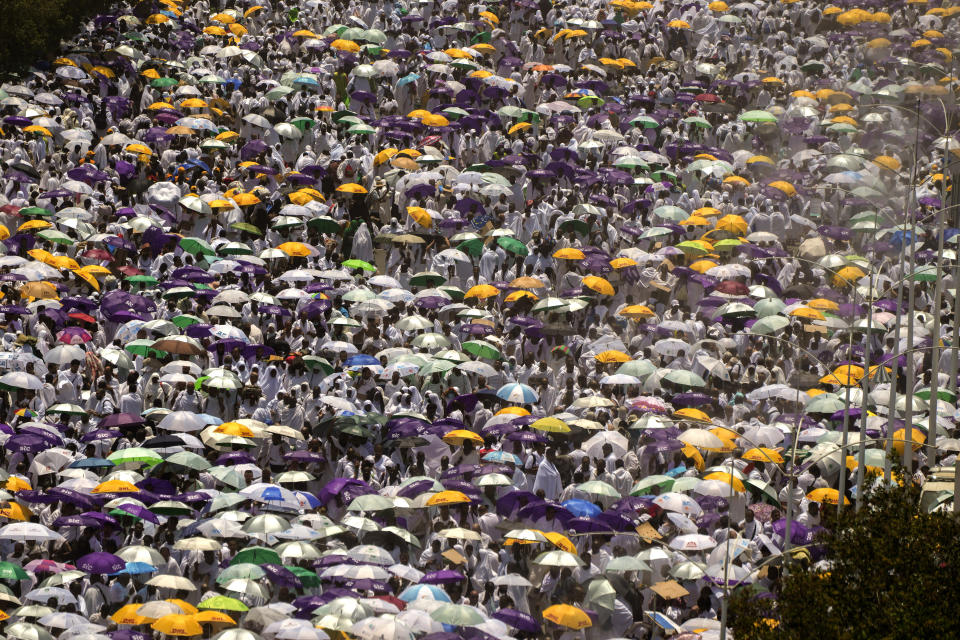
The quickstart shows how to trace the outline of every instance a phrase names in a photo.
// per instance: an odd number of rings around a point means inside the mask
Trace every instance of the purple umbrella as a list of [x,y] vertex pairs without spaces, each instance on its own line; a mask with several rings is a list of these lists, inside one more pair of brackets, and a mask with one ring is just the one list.
[[91,574],[106,574],[115,573],[124,569],[126,565],[122,559],[115,555],[104,552],[94,552],[81,557],[76,563],[77,568]]
[[123,512],[128,515],[150,522],[154,524],[159,524],[159,520],[156,515],[144,507],[130,503],[119,505],[116,509]]
[[266,573],[266,577],[272,582],[280,586],[285,586],[289,588],[302,589],[302,582],[292,571],[280,565],[269,563],[259,565]]
[[420,583],[437,585],[444,584],[453,584],[461,582],[466,579],[464,575],[456,571],[446,569],[428,573],[421,578]]
[[492,617],[522,632],[534,634],[539,634],[541,630],[540,624],[531,615],[512,608],[504,608],[495,612]]

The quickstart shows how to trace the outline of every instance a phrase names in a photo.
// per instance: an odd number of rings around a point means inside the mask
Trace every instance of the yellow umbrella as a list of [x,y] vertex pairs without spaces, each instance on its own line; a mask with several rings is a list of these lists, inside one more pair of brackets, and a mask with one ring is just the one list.
[[252,438],[256,437],[255,432],[245,425],[237,422],[227,422],[218,426],[213,432],[245,438]]
[[639,318],[650,317],[655,317],[656,314],[647,306],[638,304],[636,305],[630,305],[620,310],[617,314],[627,317]]
[[569,433],[571,430],[567,423],[555,417],[545,417],[537,420],[531,424],[531,428],[546,432],[555,433]]
[[704,480],[714,480],[723,482],[730,485],[735,492],[742,493],[746,491],[745,487],[742,481],[731,473],[727,472],[714,472],[703,477]]
[[236,132],[228,130],[220,133],[214,138],[221,141],[231,141],[239,138],[239,134]]
[[184,636],[191,636],[203,634],[203,629],[198,621],[194,619],[191,615],[177,614],[172,614],[161,617],[151,624],[151,628],[167,635]]
[[222,27],[214,25],[204,27],[203,32],[210,35],[221,36],[227,36],[228,34],[226,30]]
[[831,300],[823,298],[817,298],[809,301],[806,306],[821,311],[835,311],[839,310],[839,305]]
[[91,493],[136,493],[140,492],[140,489],[128,481],[114,479],[98,484],[95,488],[91,490]]
[[691,264],[689,268],[699,273],[703,274],[710,269],[714,267],[719,266],[718,263],[711,260],[701,259]]
[[489,11],[482,11],[477,14],[481,17],[486,19],[496,24],[499,24],[499,18],[493,13]]
[[318,35],[308,29],[302,29],[295,31],[292,35],[295,37],[314,38]]
[[837,271],[833,277],[832,282],[835,287],[840,287],[854,284],[858,280],[866,275],[864,271],[858,267],[854,266],[847,266]]
[[480,285],[476,285],[470,288],[464,295],[464,299],[471,298],[485,299],[497,296],[500,292],[499,288],[486,284],[482,284]]
[[631,360],[631,357],[627,354],[621,351],[615,350],[605,350],[595,355],[595,359],[599,362],[604,363],[623,363]]
[[231,24],[237,21],[231,14],[225,13],[218,13],[211,17],[211,21],[215,21],[224,24]]
[[825,320],[825,316],[818,310],[807,307],[799,307],[789,312],[790,316],[798,317],[813,320]]
[[376,167],[386,162],[398,153],[398,149],[394,148],[387,148],[377,153],[374,158],[374,163]]
[[[898,455],[902,455],[907,439],[905,429],[898,429],[893,435],[893,447]],[[911,447],[914,451],[919,450],[926,440],[926,435],[918,428],[915,427],[911,429]]]
[[[58,255],[53,257],[49,264],[59,269],[66,270],[80,270],[80,266],[74,259],[67,256]],[[87,273],[93,274],[98,272],[88,269],[83,269]],[[100,269],[106,269],[97,265],[90,265],[99,267]],[[105,271],[109,274],[109,270]]]
[[430,228],[433,224],[433,220],[429,213],[424,208],[420,207],[408,206],[407,211],[408,215],[416,221],[421,227]]
[[46,229],[53,226],[50,222],[43,220],[30,220],[18,226],[17,231],[28,231]]
[[306,244],[298,242],[287,242],[275,247],[278,249],[288,255],[294,257],[309,257],[312,253],[311,248]]
[[160,24],[168,22],[170,19],[169,17],[163,14],[153,14],[147,17],[145,23],[149,25],[154,24]]
[[[839,492],[837,489],[829,488],[817,488],[806,495],[807,499],[812,502],[833,504],[835,505],[839,504]],[[849,500],[844,496],[844,504],[850,504]]]
[[479,444],[483,444],[484,440],[481,436],[471,431],[463,429],[457,429],[449,432],[443,436],[442,440],[448,444],[457,445],[463,445],[464,442],[469,441]]
[[592,626],[592,622],[588,614],[584,611],[574,606],[566,604],[557,604],[549,607],[542,611],[543,618],[561,626],[576,630],[586,628]]
[[243,15],[245,19],[246,18],[258,11],[262,10],[265,7],[261,5],[256,5],[245,10]]
[[514,406],[510,406],[502,409],[498,411],[495,415],[500,415],[507,414],[516,415],[521,417],[530,415],[530,412],[522,407]]
[[702,216],[692,215],[686,219],[679,222],[678,224],[685,226],[709,226],[710,223],[708,219]]
[[893,171],[899,171],[901,164],[899,160],[890,156],[880,155],[875,157],[872,162],[883,168]]
[[712,11],[719,12],[723,12],[728,11],[729,7],[726,2],[724,2],[721,0],[715,0],[708,4],[708,8]]
[[669,28],[682,29],[689,29],[691,28],[690,24],[682,20],[677,19],[669,21],[667,25]]
[[616,258],[610,261],[610,265],[615,269],[619,269],[626,268],[639,265],[636,261],[632,259],[624,257],[619,257],[621,258]]
[[126,150],[130,152],[148,156],[153,154],[151,149],[145,145],[141,144],[131,144],[126,147]]
[[0,225],[0,241],[4,240],[10,237],[10,232],[8,228],[4,225]]
[[740,216],[731,214],[725,216],[717,221],[716,228],[740,235],[746,234],[748,230],[748,223]]
[[777,450],[765,447],[757,447],[744,452],[743,459],[758,462],[771,462],[775,464],[780,464],[784,463],[784,458]]
[[571,540],[561,533],[551,531],[549,532],[544,532],[544,536],[557,547],[562,550],[573,554],[578,555],[575,545],[571,541]]
[[781,79],[773,76],[769,76],[762,79],[761,82],[767,84],[784,84],[784,81]]
[[879,37],[871,40],[867,42],[867,47],[873,49],[887,47],[891,46],[892,42],[888,39],[883,37]]
[[450,124],[449,120],[444,116],[437,114],[429,114],[428,116],[424,116],[421,120],[422,123],[427,126],[438,127],[445,127]]
[[[193,615],[193,619],[200,623],[232,624],[236,626],[236,621],[228,615],[222,612],[213,610],[206,610]],[[239,25],[230,25],[234,27]]]
[[790,183],[783,180],[770,182],[768,186],[778,190],[790,197],[794,197],[797,193],[796,188]]
[[257,196],[252,193],[239,193],[230,198],[239,206],[251,206],[260,203],[261,201]]
[[138,615],[136,612],[142,605],[142,603],[132,603],[125,605],[116,611],[110,618],[114,622],[119,625],[127,624],[128,625],[137,625],[144,624],[153,620],[153,619]]
[[180,106],[186,108],[204,108],[208,106],[207,102],[201,99],[197,98],[189,98],[184,100],[180,104]]
[[674,412],[673,416],[680,416],[681,418],[685,418],[703,422],[711,422],[711,418],[708,414],[701,410],[693,408],[684,408]]
[[347,183],[341,185],[336,188],[336,191],[346,193],[361,194],[365,194],[369,192],[362,186],[358,184],[354,183]]
[[439,506],[446,505],[470,503],[471,499],[467,495],[462,492],[453,490],[448,490],[437,493],[431,496],[426,502],[426,506]]
[[724,178],[723,184],[729,184],[746,187],[750,185],[749,180],[740,176],[735,175]]
[[336,39],[330,43],[330,48],[350,52],[360,52],[360,45],[353,41],[341,39]]
[[749,158],[746,162],[746,164],[758,164],[756,163],[764,164],[768,164],[772,165],[775,164],[773,160],[767,156],[763,155],[756,155]]
[[22,298],[41,299],[46,299],[59,300],[56,286],[47,281],[36,281],[27,283],[20,288],[20,294]]
[[570,247],[571,248],[564,248],[557,251],[553,254],[553,257],[558,259],[577,260],[582,260],[585,258],[585,254],[581,250]]
[[462,49],[456,48],[449,48],[443,51],[451,57],[457,59],[471,59],[475,56],[469,52]]
[[0,516],[5,517],[11,520],[20,521],[29,521],[34,514],[27,508],[16,502],[10,502],[4,507],[0,508]]
[[527,129],[532,127],[532,124],[528,122],[522,122],[515,124],[508,129],[508,135]]
[[507,295],[504,299],[504,303],[512,303],[524,298],[528,298],[535,301],[539,299],[537,295],[529,291],[522,290],[520,291],[515,291]]
[[718,209],[714,207],[702,207],[695,210],[692,213],[693,216],[702,217],[710,217],[721,216],[722,212]]
[[615,295],[615,290],[612,284],[602,277],[590,275],[592,276],[587,276],[582,279],[582,285],[602,295],[611,296]]
[[38,125],[29,125],[23,129],[24,132],[31,133],[37,133],[47,137],[52,137],[52,133],[46,128]]

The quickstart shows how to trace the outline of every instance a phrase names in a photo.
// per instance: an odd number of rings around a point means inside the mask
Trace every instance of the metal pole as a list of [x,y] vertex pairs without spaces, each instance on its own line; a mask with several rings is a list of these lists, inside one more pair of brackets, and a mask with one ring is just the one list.
[[942,303],[943,289],[942,269],[943,265],[944,237],[943,220],[939,212],[935,220],[938,235],[937,272],[932,306],[933,322],[932,337],[933,341],[931,357],[930,406],[929,415],[927,444],[929,448],[928,460],[935,460],[936,453],[938,406],[939,376],[939,367],[941,354],[940,341],[941,320],[940,316]]
[[[916,369],[912,354],[907,361],[907,376],[905,394],[906,401],[905,416],[905,434],[903,452],[903,465],[908,473],[912,473],[913,450],[911,445],[913,438],[913,400],[915,383]],[[908,287],[907,344],[907,350],[913,349],[914,345],[915,305],[915,297],[916,289],[913,277],[916,266],[915,244],[916,234],[916,217],[912,215],[910,227],[910,248],[909,277],[905,280]],[[917,169],[918,140],[915,140],[914,161],[911,173],[911,191],[908,197],[908,212],[911,204],[915,200]],[[917,111],[916,137],[919,137],[919,125],[920,111],[918,98],[916,107]]]
[[[843,428],[842,433],[841,450],[845,450],[847,446],[848,442],[850,420],[849,416],[850,402],[850,394],[851,388],[849,384],[845,385],[844,409]],[[844,465],[845,458],[841,457],[841,461],[839,477],[839,487],[838,489],[840,498],[837,507],[838,513],[842,511],[846,486],[847,473],[845,463]],[[848,354],[852,351],[853,341],[853,331],[848,331]],[[848,364],[848,365],[846,383],[850,383],[849,376],[850,372]]]
[[[896,400],[899,369],[899,350],[898,345],[894,350],[894,358],[889,392],[888,405],[887,440],[885,446],[884,469],[884,481],[889,484],[891,477],[891,459],[893,447],[893,417],[896,412]],[[904,280],[901,276],[897,286],[897,314],[896,314],[894,335],[898,337],[901,329],[901,310],[903,302],[903,292]],[[900,267],[899,272],[902,276],[905,268],[905,256],[906,244],[902,241],[900,252]]]
[[867,411],[863,408],[866,404],[869,393],[871,358],[872,325],[874,289],[874,272],[870,272],[869,293],[867,315],[867,329],[864,339],[864,375],[861,380],[862,384],[862,392],[860,426],[860,437],[858,451],[856,510],[860,509],[862,505],[863,488],[865,465],[866,434],[867,428]]

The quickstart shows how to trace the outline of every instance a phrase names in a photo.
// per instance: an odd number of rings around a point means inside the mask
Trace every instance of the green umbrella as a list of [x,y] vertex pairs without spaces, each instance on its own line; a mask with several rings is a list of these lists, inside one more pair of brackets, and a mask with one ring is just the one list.
[[153,450],[141,447],[132,447],[116,451],[107,456],[107,460],[117,465],[128,463],[137,463],[151,466],[163,462],[163,458]]
[[31,207],[26,207],[19,210],[18,214],[22,216],[49,216],[53,215],[53,212],[43,208],[35,206],[29,206]]
[[19,566],[13,563],[6,561],[0,562],[0,579],[13,580],[26,580],[30,579],[26,571]]
[[302,357],[302,360],[307,367],[311,369],[319,369],[328,375],[334,372],[334,368],[331,363],[324,358],[317,356],[307,355]]
[[757,314],[757,317],[762,319],[770,316],[774,316],[781,313],[786,307],[785,303],[778,298],[766,298],[759,301],[754,305],[754,310]]
[[573,219],[568,219],[561,224],[559,228],[560,232],[576,232],[583,236],[589,235],[590,229],[590,224],[583,220]]
[[630,120],[630,124],[644,128],[658,128],[661,124],[650,116],[642,115]]
[[173,78],[167,77],[158,77],[160,78],[155,78],[150,81],[150,86],[154,88],[165,88],[174,86],[180,83],[179,81]]
[[46,413],[64,414],[71,415],[86,415],[87,411],[78,405],[66,403],[60,403],[52,406],[46,410]]
[[194,254],[201,254],[213,256],[217,254],[215,251],[207,242],[200,238],[192,237],[185,237],[180,240],[179,245],[186,252]]
[[631,156],[624,156],[614,162],[614,166],[618,168],[631,169],[640,169],[645,170],[649,169],[649,165],[639,158]]
[[615,373],[634,376],[640,378],[645,378],[656,371],[656,367],[648,360],[631,360],[621,364]]
[[165,461],[166,463],[180,466],[199,471],[204,471],[208,469],[212,466],[206,459],[199,455],[188,451],[181,451],[169,456]]
[[161,296],[165,299],[180,299],[196,296],[196,290],[190,287],[184,286],[172,288],[164,292]]
[[662,378],[681,387],[702,387],[706,386],[705,381],[698,375],[690,371],[679,369],[673,369]]
[[707,129],[712,128],[712,126],[707,120],[702,117],[698,116],[693,116],[682,119],[682,122],[693,125],[695,127]]
[[487,342],[479,340],[462,342],[462,350],[477,357],[493,360],[499,360],[502,356],[498,349],[491,344]]
[[263,547],[256,546],[243,549],[232,558],[230,565],[234,565],[242,563],[251,563],[260,565],[267,564],[281,564],[281,560],[276,551]]
[[129,352],[135,355],[140,355],[146,357],[151,354],[158,356],[162,356],[164,352],[151,348],[154,340],[146,339],[138,339],[130,342],[125,345],[124,349]]
[[605,482],[598,480],[584,482],[576,487],[579,490],[594,495],[616,498],[622,497],[619,491],[611,485]]
[[583,96],[577,100],[577,105],[582,108],[588,108],[592,106],[604,104],[604,99],[598,96]]
[[235,579],[245,579],[258,580],[267,574],[259,565],[250,563],[240,563],[228,567],[219,573],[216,578],[216,582],[222,584]]
[[630,491],[630,495],[635,496],[645,495],[650,493],[653,487],[660,487],[662,493],[670,491],[673,486],[675,479],[665,475],[651,475],[638,481]]
[[427,377],[435,373],[444,373],[455,367],[457,363],[449,360],[441,359],[437,359],[429,362],[418,371],[417,374],[422,377]]
[[439,622],[455,626],[469,626],[483,623],[486,619],[475,609],[468,606],[449,603],[444,603],[430,613],[430,617]]
[[171,322],[181,329],[194,324],[204,323],[204,321],[200,318],[196,316],[188,314],[182,314],[172,318]]
[[769,484],[761,480],[748,479],[743,481],[748,488],[759,493],[762,501],[779,508],[781,503],[776,489]]
[[410,280],[410,284],[414,286],[425,287],[435,287],[443,284],[446,282],[446,278],[440,274],[432,271],[425,271],[427,272],[416,273]]
[[756,321],[750,328],[751,333],[762,335],[771,334],[778,332],[790,324],[790,320],[784,316],[778,315],[768,315]]
[[373,265],[367,262],[357,259],[350,259],[340,263],[345,267],[359,269],[370,272],[376,272],[377,268]]
[[124,278],[126,282],[136,283],[144,285],[152,285],[158,283],[158,279],[154,277],[146,275],[135,275]]
[[332,218],[327,216],[319,216],[308,220],[307,221],[307,227],[312,230],[328,234],[339,234],[342,232],[342,228],[339,222]]
[[519,256],[525,256],[529,255],[529,250],[523,242],[513,237],[507,236],[501,236],[497,238],[497,244],[504,249]]
[[247,232],[257,236],[262,236],[263,232],[256,226],[252,224],[243,222],[235,222],[230,225],[230,228],[241,231]]
[[939,273],[935,265],[923,265],[916,270],[909,278],[914,281],[930,282],[934,282],[938,279]]
[[299,578],[304,589],[309,589],[319,587],[321,583],[317,574],[304,568],[297,566],[284,566]]
[[452,300],[460,302],[464,299],[465,292],[455,286],[449,285],[445,285],[437,288],[441,291],[444,292],[450,296]]
[[348,129],[347,133],[351,134],[366,135],[371,135],[376,133],[376,129],[362,124],[355,124]]
[[[246,483],[241,475],[233,467],[218,466],[209,468],[207,472],[217,480],[222,483],[230,487],[237,489],[245,487]],[[213,507],[218,501],[231,500],[230,507],[244,500],[243,496],[235,494],[224,494],[215,498],[210,511],[214,511]]]
[[475,257],[481,256],[485,242],[483,238],[473,238],[475,239],[467,240],[457,245],[457,249]]
[[777,117],[767,111],[761,110],[751,110],[743,113],[738,116],[738,119],[744,122],[759,123],[773,123],[777,122]]
[[240,600],[226,596],[218,595],[206,599],[200,602],[197,606],[198,609],[211,609],[225,611],[229,611],[244,612],[250,609]]
[[74,244],[74,240],[60,231],[53,229],[46,229],[36,234],[41,238],[50,242],[62,245],[69,246]]
[[666,205],[655,208],[652,213],[657,217],[675,222],[679,222],[687,219],[688,213],[679,207],[671,205]]

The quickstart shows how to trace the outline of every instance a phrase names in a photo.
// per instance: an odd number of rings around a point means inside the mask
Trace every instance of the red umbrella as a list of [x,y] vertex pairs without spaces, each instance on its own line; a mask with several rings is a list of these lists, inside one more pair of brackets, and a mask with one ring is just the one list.
[[695,96],[695,100],[702,102],[714,103],[718,103],[723,102],[721,98],[714,94],[705,93],[703,94],[699,94]]
[[112,256],[109,252],[103,249],[89,249],[81,254],[81,258],[85,258],[99,260],[111,260]]
[[127,276],[143,275],[144,272],[134,267],[130,266],[123,266],[118,268],[118,271]]
[[732,280],[727,280],[719,283],[714,290],[718,292],[730,295],[740,295],[744,296],[749,295],[749,289],[745,283]]
[[77,320],[89,323],[94,324],[96,323],[96,319],[89,315],[84,313],[78,312],[68,313],[68,317]]

